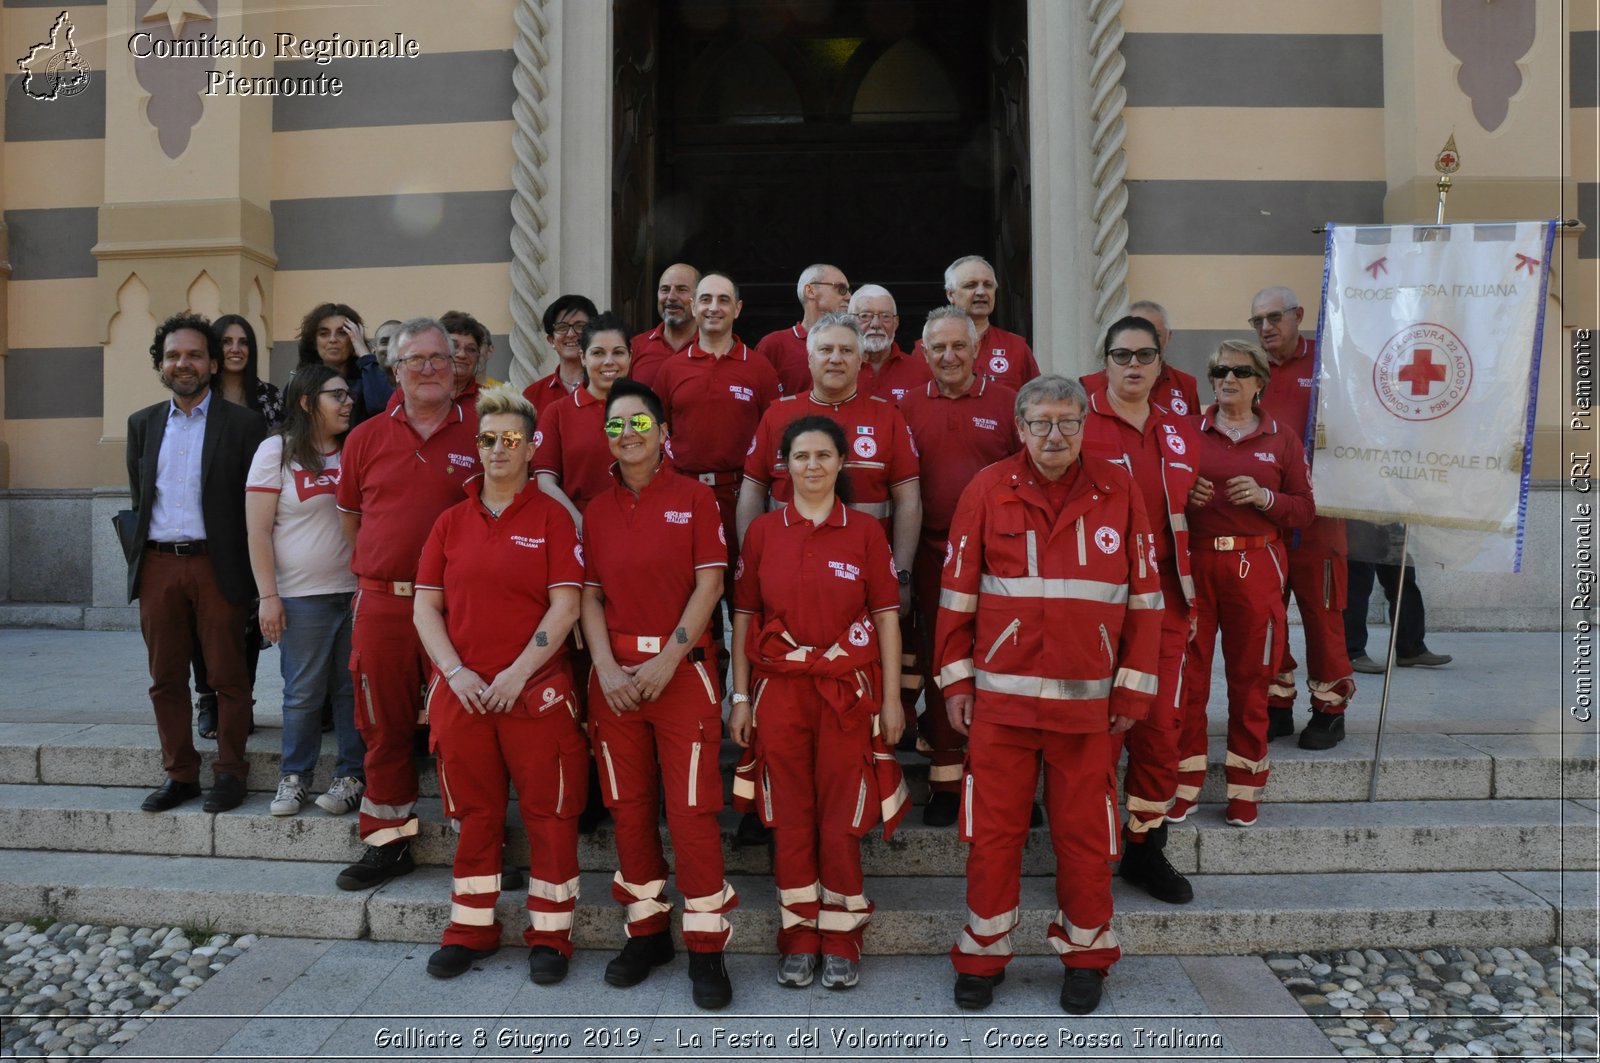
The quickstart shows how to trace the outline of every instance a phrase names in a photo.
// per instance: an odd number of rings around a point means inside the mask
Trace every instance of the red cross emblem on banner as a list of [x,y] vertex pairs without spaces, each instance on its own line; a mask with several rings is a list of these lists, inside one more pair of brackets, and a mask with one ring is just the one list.
[[1396,373],[1397,379],[1409,385],[1411,396],[1415,398],[1426,396],[1435,382],[1443,381],[1449,373],[1443,364],[1434,364],[1433,359],[1434,351],[1426,346],[1413,349],[1411,360]]
[[1370,273],[1374,280],[1376,280],[1380,272],[1387,273],[1386,262],[1386,256],[1378,259],[1363,268]]
[[1529,256],[1521,253],[1516,253],[1517,262],[1513,272],[1521,271],[1525,267],[1530,276],[1536,275],[1536,267],[1540,265],[1541,260]]

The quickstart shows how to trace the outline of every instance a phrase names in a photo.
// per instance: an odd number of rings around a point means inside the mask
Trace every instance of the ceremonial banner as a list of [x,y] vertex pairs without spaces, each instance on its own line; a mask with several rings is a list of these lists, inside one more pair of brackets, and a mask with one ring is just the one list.
[[1330,225],[1327,232],[1323,300],[1319,321],[1318,429],[1313,458],[1313,483],[1318,513],[1383,523],[1395,521],[1514,536],[1518,568],[1530,464],[1539,353],[1555,222],[1514,223],[1355,227]]

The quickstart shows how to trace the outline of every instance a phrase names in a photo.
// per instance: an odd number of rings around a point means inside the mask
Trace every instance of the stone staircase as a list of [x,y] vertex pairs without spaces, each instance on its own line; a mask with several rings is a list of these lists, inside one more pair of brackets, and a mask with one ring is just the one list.
[[[1193,881],[1197,899],[1187,906],[1166,906],[1116,881],[1117,927],[1127,951],[1150,954],[1229,954],[1339,947],[1405,947],[1457,943],[1483,946],[1595,940],[1596,746],[1593,735],[1393,734],[1386,738],[1378,802],[1365,802],[1373,736],[1354,734],[1332,752],[1312,753],[1275,742],[1273,776],[1258,826],[1239,830],[1221,821],[1221,738],[1213,738],[1213,770],[1196,813],[1171,829],[1168,855]],[[277,777],[277,731],[264,729],[251,739],[251,797],[235,812],[209,816],[195,802],[163,816],[142,813],[138,802],[159,779],[155,732],[148,724],[0,724],[0,919],[43,916],[80,923],[214,926],[218,931],[423,942],[436,941],[448,918],[452,833],[442,821],[432,768],[424,771],[417,872],[372,891],[347,894],[332,885],[337,869],[360,856],[352,817],[329,817],[311,805],[297,817],[272,817],[267,808]],[[952,829],[926,829],[917,809],[887,844],[875,833],[863,842],[869,894],[878,904],[866,945],[874,953],[942,954],[964,922],[963,847]],[[732,949],[770,952],[778,918],[766,849],[733,849],[734,812],[723,812],[729,878],[741,896]],[[620,909],[609,898],[614,855],[608,828],[581,842],[582,890],[576,933],[580,947],[614,949],[622,940]],[[1048,832],[1033,830],[1024,858],[1023,924],[1014,939],[1019,953],[1045,952],[1044,926],[1054,912]],[[520,893],[506,893],[499,907],[507,942],[517,942],[525,920]],[[926,771],[918,757],[905,759],[915,800],[925,798]],[[325,783],[333,758],[330,738],[315,774]],[[513,844],[526,850],[512,806]]]

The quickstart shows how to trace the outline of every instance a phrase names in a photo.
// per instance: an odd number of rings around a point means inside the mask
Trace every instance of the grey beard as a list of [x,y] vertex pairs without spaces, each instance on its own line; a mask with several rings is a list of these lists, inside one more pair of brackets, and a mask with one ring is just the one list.
[[888,337],[879,338],[862,336],[863,352],[872,355],[880,354],[888,350],[893,341]]

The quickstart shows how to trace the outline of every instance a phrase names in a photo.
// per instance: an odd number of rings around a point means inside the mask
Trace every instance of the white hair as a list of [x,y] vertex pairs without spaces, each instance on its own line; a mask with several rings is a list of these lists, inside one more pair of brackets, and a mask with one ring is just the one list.
[[429,317],[416,317],[402,323],[398,332],[394,337],[388,351],[388,363],[393,366],[399,366],[401,359],[400,350],[408,341],[417,336],[430,331],[437,332],[443,338],[447,353],[454,349],[448,330],[436,319]]
[[1294,292],[1285,285],[1264,287],[1254,297],[1251,303],[1252,307],[1265,298],[1276,297],[1281,300],[1284,309],[1298,308],[1301,304]]
[[922,332],[921,337],[925,346],[929,341],[929,336],[932,328],[937,321],[948,319],[960,320],[965,326],[970,342],[976,344],[978,335],[975,322],[963,309],[951,304],[932,309],[928,314]]
[[957,269],[969,263],[979,263],[988,269],[992,276],[996,275],[994,268],[986,259],[979,255],[974,254],[961,257],[952,262],[946,269],[944,273],[944,285],[946,292],[956,291],[957,285],[955,277]]
[[807,267],[801,274],[796,289],[797,299],[803,306],[805,301],[805,287],[811,284],[818,283],[825,271],[838,268],[826,263],[816,263]]
[[897,313],[897,305],[892,295],[886,288],[876,284],[866,284],[854,290],[847,308],[852,315],[858,311],[858,301],[867,298],[888,298],[891,304],[891,312]]
[[822,315],[809,329],[806,339],[807,354],[814,354],[820,336],[824,331],[835,328],[844,328],[852,332],[858,345],[862,342],[859,324],[854,316],[846,312],[834,312]]
[[1139,311],[1143,310],[1150,310],[1158,314],[1166,328],[1170,330],[1172,326],[1172,320],[1166,308],[1153,300],[1139,300],[1132,303],[1129,310],[1131,316],[1148,317]]

